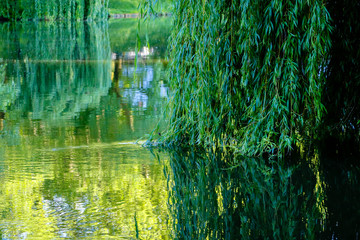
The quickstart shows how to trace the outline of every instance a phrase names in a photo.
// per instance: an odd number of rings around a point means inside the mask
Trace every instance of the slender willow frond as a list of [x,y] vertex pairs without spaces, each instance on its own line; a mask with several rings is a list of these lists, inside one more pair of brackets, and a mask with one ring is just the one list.
[[[327,63],[327,53],[330,46],[330,17],[325,5],[325,1],[319,0],[304,1],[258,0],[203,0],[199,1],[185,0],[174,0],[174,24],[170,44],[169,78],[173,94],[169,102],[168,116],[169,126],[162,140],[165,144],[190,145],[233,146],[243,154],[256,155],[263,152],[284,153],[300,140],[311,136],[322,117],[324,109],[321,99],[324,82],[324,68]],[[154,0],[147,0],[149,7]]]

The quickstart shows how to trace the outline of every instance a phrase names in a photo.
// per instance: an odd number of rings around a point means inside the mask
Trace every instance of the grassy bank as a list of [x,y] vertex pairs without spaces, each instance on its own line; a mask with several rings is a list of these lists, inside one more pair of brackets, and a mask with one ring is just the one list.
[[[119,53],[130,51],[133,51],[135,46],[137,43],[137,37],[138,19],[114,19],[109,21],[109,28],[110,40],[112,52]],[[146,24],[141,24],[141,30],[139,34],[140,39],[142,43],[146,44],[147,40],[145,39],[149,39],[149,43],[150,47],[156,48],[156,53],[161,55],[159,56],[163,58],[165,54],[168,43],[167,41],[170,34],[170,28],[169,19],[165,18],[158,18]]]
[[[138,7],[140,3],[143,0],[110,0],[109,3],[109,13],[112,14],[121,14],[138,13],[140,12]],[[160,0],[156,5],[156,10],[160,12],[170,12],[171,8],[171,0]]]

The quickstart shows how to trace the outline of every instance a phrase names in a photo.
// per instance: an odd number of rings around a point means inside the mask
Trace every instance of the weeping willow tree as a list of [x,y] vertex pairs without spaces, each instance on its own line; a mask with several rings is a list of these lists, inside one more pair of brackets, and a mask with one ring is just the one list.
[[2,0],[0,4],[0,18],[9,20],[28,19],[58,20],[67,19],[104,19],[108,18],[108,8],[109,0],[36,0]]
[[[296,144],[311,138],[324,113],[324,107],[321,101],[325,69],[328,61],[326,53],[330,47],[330,17],[325,5],[325,1],[319,0],[303,1],[257,0],[253,1],[239,0],[206,0],[200,1],[180,0],[175,2],[174,11],[174,24],[169,51],[169,78],[173,95],[169,101],[168,116],[169,125],[160,140],[169,145],[231,146],[243,154],[256,155],[263,152],[284,153],[289,150]],[[145,4],[149,10],[154,2],[150,0]]]

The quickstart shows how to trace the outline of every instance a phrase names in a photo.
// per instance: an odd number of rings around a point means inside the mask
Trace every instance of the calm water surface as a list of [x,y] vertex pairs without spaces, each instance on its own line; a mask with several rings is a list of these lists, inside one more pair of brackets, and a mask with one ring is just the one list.
[[165,64],[164,55],[169,29],[168,20],[163,19],[144,27],[143,43],[147,32],[151,47],[141,47],[137,69],[134,64],[137,24],[136,20],[123,19],[106,23],[34,23],[12,24],[5,23],[0,26],[0,239],[12,239],[97,238],[135,238],[139,233],[143,239],[165,239],[169,237],[166,181],[162,166],[148,150],[132,143],[152,130],[162,113],[168,90],[163,74]]
[[137,69],[134,63],[137,28],[136,20],[124,19],[105,23],[46,23],[0,24],[0,239],[56,239],[60,238],[117,239],[359,239],[360,225],[360,176],[359,155],[352,151],[360,148],[350,140],[345,147],[330,139],[321,141],[318,147],[309,149],[302,146],[282,163],[263,158],[245,158],[221,150],[173,149],[165,153],[160,150],[151,151],[133,143],[150,132],[160,119],[169,91],[164,73],[167,63],[164,58],[169,30],[169,19],[161,19],[149,26],[141,26],[144,31],[139,37],[150,40],[150,46],[141,47]]

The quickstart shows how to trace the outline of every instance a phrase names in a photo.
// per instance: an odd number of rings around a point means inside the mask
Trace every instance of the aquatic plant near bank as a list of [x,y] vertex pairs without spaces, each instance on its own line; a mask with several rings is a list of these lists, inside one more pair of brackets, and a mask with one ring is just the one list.
[[324,112],[324,108],[321,100],[324,82],[324,72],[328,60],[326,54],[330,47],[330,17],[324,2],[320,0],[306,1],[282,1],[278,0],[266,1],[215,0],[197,1],[183,0],[174,2],[174,26],[169,48],[169,78],[173,95],[169,102],[168,116],[169,126],[160,140],[166,144],[173,145],[235,146],[239,152],[249,155],[256,155],[263,152],[269,152],[273,154],[284,153],[291,149],[293,145],[311,137],[314,131],[319,124]]
[[6,0],[2,0],[0,4],[0,18],[8,20],[26,20],[30,19],[41,20],[61,20],[65,19],[69,20],[80,19],[86,19],[90,20],[99,19],[108,19],[108,8],[109,0],[60,0],[56,1],[40,0],[24,0],[20,1]]

